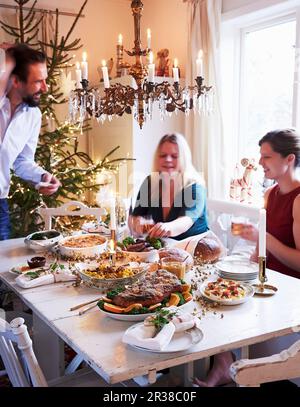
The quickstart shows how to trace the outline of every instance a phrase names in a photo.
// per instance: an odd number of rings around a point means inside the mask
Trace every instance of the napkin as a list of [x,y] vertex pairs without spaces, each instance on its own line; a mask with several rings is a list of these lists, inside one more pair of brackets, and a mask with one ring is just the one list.
[[160,351],[165,349],[171,341],[173,336],[175,332],[182,332],[194,327],[196,324],[195,318],[193,315],[180,311],[172,307],[167,308],[171,312],[173,311],[177,313],[171,320],[168,324],[164,325],[162,329],[157,335],[153,337],[155,331],[154,327],[143,324],[138,324],[135,326],[128,329],[123,336],[122,341],[127,344],[134,345],[152,350],[156,350]]
[[190,237],[187,238],[176,242],[173,247],[176,247],[184,250],[191,254],[193,256],[194,256],[194,252],[199,241],[200,240],[205,237],[209,234],[209,231],[208,231],[201,234]]
[[76,280],[76,276],[72,274],[70,270],[66,269],[62,270],[58,272],[49,273],[41,276],[34,279],[32,279],[24,274],[21,275],[16,278],[15,281],[20,287],[25,288],[31,288],[43,285],[51,284],[57,282],[61,282],[72,281]]

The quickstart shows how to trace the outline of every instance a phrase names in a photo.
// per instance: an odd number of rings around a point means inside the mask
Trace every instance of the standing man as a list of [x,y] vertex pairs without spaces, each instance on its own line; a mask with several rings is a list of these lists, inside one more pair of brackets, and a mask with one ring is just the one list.
[[[0,71],[0,240],[4,240],[9,238],[10,231],[9,212],[7,200],[10,184],[10,170],[14,169],[16,175],[34,185],[38,188],[40,193],[47,195],[55,193],[61,184],[58,179],[36,164],[34,158],[41,126],[41,112],[38,107],[41,95],[47,91],[47,74],[46,57],[43,53],[33,49],[24,44],[13,45],[3,44],[0,47],[5,50],[6,57],[4,70]],[[40,182],[45,183],[39,187]]]

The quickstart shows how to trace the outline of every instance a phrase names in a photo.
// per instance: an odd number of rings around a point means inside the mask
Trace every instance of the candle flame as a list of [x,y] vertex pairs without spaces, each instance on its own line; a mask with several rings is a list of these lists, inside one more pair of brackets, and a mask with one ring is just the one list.
[[178,60],[176,57],[174,60],[174,68],[177,68],[178,66]]
[[105,67],[106,67],[106,60],[102,60],[102,66]]
[[87,53],[85,52],[82,53],[82,58],[83,62],[86,62],[87,58]]
[[122,34],[119,34],[118,39],[118,44],[121,45],[122,45],[123,38]]
[[199,50],[198,54],[198,58],[200,61],[203,57],[203,50],[201,50],[203,49]]
[[151,30],[149,27],[147,30],[147,38],[151,38]]

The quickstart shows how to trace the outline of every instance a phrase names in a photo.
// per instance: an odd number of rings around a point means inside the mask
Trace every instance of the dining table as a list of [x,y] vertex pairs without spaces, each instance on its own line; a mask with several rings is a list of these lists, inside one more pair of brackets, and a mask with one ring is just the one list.
[[[52,379],[64,374],[64,342],[70,347],[97,373],[109,384],[119,383],[146,374],[150,383],[155,382],[157,371],[176,366],[185,366],[185,385],[191,384],[192,370],[193,363],[218,353],[241,348],[245,357],[249,346],[274,338],[300,331],[300,280],[267,269],[268,281],[279,289],[273,296],[251,296],[243,303],[236,305],[219,305],[210,308],[206,307],[200,294],[195,290],[193,294],[194,298],[184,309],[198,317],[203,339],[196,344],[182,351],[157,353],[142,351],[122,342],[123,333],[136,322],[112,319],[95,307],[80,316],[78,310],[70,311],[72,307],[95,299],[101,296],[96,289],[72,282],[60,282],[32,288],[21,288],[15,283],[16,275],[10,270],[16,265],[26,263],[34,254],[24,243],[23,238],[0,241],[0,280],[21,299],[24,304],[32,310],[33,322],[32,335],[36,356],[47,379]],[[186,279],[200,285],[205,278],[199,267],[195,267],[186,274]],[[215,275],[215,266],[209,265],[203,274],[212,279]]]

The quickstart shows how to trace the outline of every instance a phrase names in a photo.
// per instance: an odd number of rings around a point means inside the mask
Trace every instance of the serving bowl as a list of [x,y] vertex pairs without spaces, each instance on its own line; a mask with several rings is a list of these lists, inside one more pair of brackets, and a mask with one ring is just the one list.
[[125,277],[109,278],[103,278],[93,277],[87,273],[99,269],[100,264],[95,262],[96,263],[91,263],[79,262],[74,265],[75,268],[85,285],[89,287],[98,289],[103,290],[110,290],[116,287],[131,284],[143,277],[145,273],[149,270],[149,265],[144,263],[130,262],[128,263],[128,267],[134,274],[130,276]]
[[102,253],[106,250],[107,238],[98,234],[82,234],[84,235],[71,236],[64,238],[60,240],[58,246],[58,250],[62,256],[69,258],[92,258]]
[[45,252],[43,251],[48,250],[52,249],[54,245],[60,241],[63,237],[61,233],[55,230],[44,230],[46,231],[35,232],[27,236],[24,240],[25,245],[29,248],[36,252]]
[[148,263],[152,263],[160,261],[159,260],[159,255],[158,250],[154,249],[150,251],[139,252],[123,251],[124,254],[133,255],[140,259],[140,261]]

